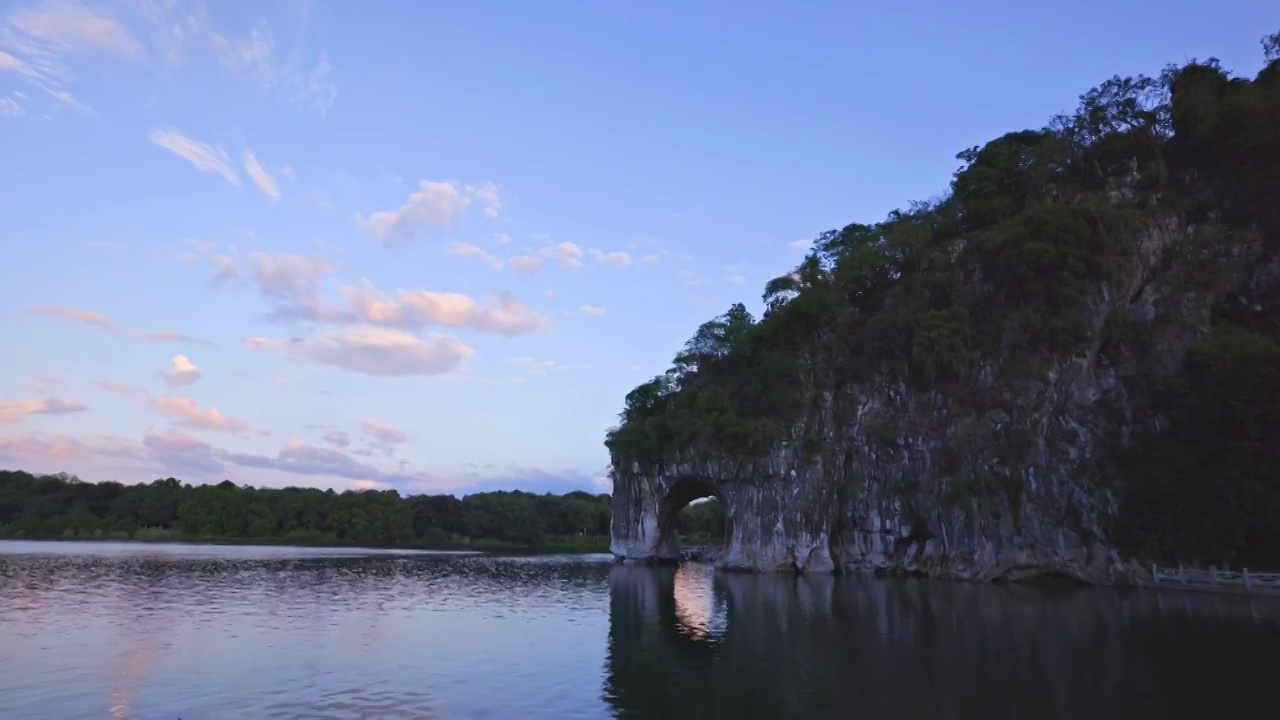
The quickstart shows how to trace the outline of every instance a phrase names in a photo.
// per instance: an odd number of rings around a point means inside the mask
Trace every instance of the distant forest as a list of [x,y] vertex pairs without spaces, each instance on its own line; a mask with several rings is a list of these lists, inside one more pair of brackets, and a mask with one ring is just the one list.
[[[460,498],[450,495],[401,495],[393,490],[335,491],[310,488],[256,488],[225,481],[216,485],[188,485],[174,478],[158,479],[148,484],[88,483],[68,474],[36,475],[27,472],[0,470],[0,538],[154,539],[269,542],[314,545],[439,548],[540,547],[603,551],[607,545],[611,513],[611,495],[578,491],[558,495],[511,491],[476,493]],[[694,541],[717,541],[723,533],[723,516],[717,502],[691,504],[680,517],[680,531]]]
[[255,488],[226,481],[215,485],[190,485],[171,477],[146,484],[127,485],[116,482],[89,483],[67,474],[35,475],[20,471],[0,471],[0,538],[88,538],[263,541],[308,544],[441,548],[493,545],[532,546],[575,543],[598,550],[609,532],[610,495],[579,492],[557,495],[513,491],[477,493],[458,498],[451,495],[401,495],[393,490],[338,491],[291,487],[282,489]]

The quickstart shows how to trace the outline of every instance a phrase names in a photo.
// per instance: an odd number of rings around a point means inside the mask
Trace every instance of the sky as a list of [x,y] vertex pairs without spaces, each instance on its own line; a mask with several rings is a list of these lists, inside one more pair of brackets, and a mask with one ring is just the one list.
[[172,476],[194,483],[230,480],[260,487],[393,488],[405,495],[503,489],[608,491],[609,456],[602,442],[631,388],[662,371],[699,324],[741,301],[759,315],[763,283],[793,268],[819,233],[944,194],[961,150],[1073,109],[1079,95],[1112,75],[1157,74],[1166,63],[1213,56],[1242,76],[1261,68],[1260,37],[1280,29],[1280,11],[1270,2],[1081,2],[1070,6],[1004,2],[863,4],[828,2],[263,2],[163,0],[1,0],[0,9],[0,375],[0,467],[132,483]]

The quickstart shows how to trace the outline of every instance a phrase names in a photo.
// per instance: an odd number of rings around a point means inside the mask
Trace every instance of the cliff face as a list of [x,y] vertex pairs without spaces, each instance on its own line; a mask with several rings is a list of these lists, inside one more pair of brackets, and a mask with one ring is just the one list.
[[[809,454],[797,440],[783,440],[751,460],[675,456],[646,470],[641,463],[614,469],[613,553],[622,559],[675,559],[674,515],[691,499],[713,495],[723,504],[726,520],[725,544],[717,563],[721,568],[772,571],[888,570],[987,580],[1051,571],[1090,581],[1117,582],[1132,577],[1135,570],[1108,546],[1108,535],[1118,507],[1112,486],[1099,480],[1107,474],[1104,449],[1107,439],[1123,437],[1134,423],[1153,423],[1154,416],[1130,397],[1115,365],[1102,355],[1101,331],[1110,316],[1123,308],[1134,308],[1141,321],[1150,322],[1176,292],[1159,271],[1166,249],[1189,230],[1173,217],[1153,223],[1141,239],[1139,256],[1119,295],[1100,289],[1092,324],[1098,331],[1079,356],[1047,369],[1038,381],[1010,385],[989,380],[977,387],[990,409],[979,415],[958,406],[945,392],[912,390],[899,377],[881,376],[870,382],[842,384],[837,377],[817,377],[805,393],[815,401],[793,430],[793,437],[820,436],[821,450]],[[1187,347],[1207,331],[1207,296],[1188,292],[1173,299],[1183,318],[1201,322],[1165,344],[1152,360],[1176,367]]]
[[[1196,178],[1176,187],[1151,178],[1169,168],[1149,158],[1113,162],[1107,176],[1086,192],[1063,196],[1055,188],[1020,203],[1073,209],[1040,213],[1063,226],[1080,207],[1093,205],[1087,223],[1100,229],[1054,235],[1043,243],[1082,246],[1117,226],[1097,273],[1046,272],[1045,247],[1032,247],[1045,224],[1021,220],[1018,239],[990,251],[998,231],[963,232],[886,251],[893,241],[829,240],[832,271],[825,275],[819,258],[786,279],[801,300],[825,282],[854,289],[824,300],[817,310],[780,307],[797,326],[816,313],[815,330],[793,333],[801,369],[793,379],[798,397],[777,436],[731,447],[709,431],[689,430],[696,415],[720,429],[747,400],[734,400],[740,369],[702,378],[737,357],[761,352],[724,339],[721,354],[706,349],[736,331],[733,313],[693,340],[676,362],[693,368],[632,392],[622,430],[612,435],[614,497],[611,550],[622,561],[676,560],[675,518],[690,500],[714,495],[725,508],[725,539],[716,564],[725,569],[820,572],[863,571],[917,572],[937,577],[992,580],[1053,573],[1097,583],[1141,583],[1147,570],[1134,558],[1116,551],[1128,474],[1117,466],[1115,449],[1141,434],[1164,432],[1171,422],[1152,396],[1160,381],[1183,371],[1189,350],[1207,338],[1223,305],[1237,307],[1265,334],[1280,326],[1280,262],[1275,224],[1230,225],[1217,210],[1203,210],[1209,193]],[[931,298],[916,317],[936,319],[962,306],[968,335],[1004,338],[981,349],[970,340],[955,381],[926,383],[917,368],[940,367],[949,336],[919,327],[875,326],[877,312],[882,317],[923,293]],[[876,355],[858,342],[893,337],[893,331],[913,333],[908,353],[849,372],[849,355]],[[1070,335],[1017,345],[1067,308],[1075,314]],[[898,269],[865,281],[871,251],[892,259]],[[979,201],[965,195],[965,178],[959,174],[952,202],[968,205],[966,219],[978,216]],[[1276,426],[1250,425],[1264,446]],[[1062,260],[1053,268],[1094,261],[1083,254]],[[862,335],[839,335],[851,316]],[[1039,301],[1038,321],[1017,314]],[[841,263],[863,274],[842,282]],[[895,296],[893,286],[909,282],[916,289]],[[1035,267],[1035,273],[1010,264],[1010,256]],[[1051,294],[1071,284],[1069,301]],[[1020,297],[1003,291],[1017,279]],[[982,299],[1002,293],[1004,306]],[[1017,138],[1026,147],[1044,140]]]

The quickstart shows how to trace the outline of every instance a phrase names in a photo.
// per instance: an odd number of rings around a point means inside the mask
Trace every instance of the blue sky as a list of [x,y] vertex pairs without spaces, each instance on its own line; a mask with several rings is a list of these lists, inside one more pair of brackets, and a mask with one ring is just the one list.
[[1073,6],[905,2],[872,10],[853,3],[614,3],[556,2],[394,3],[15,0],[0,3],[0,331],[0,467],[73,472],[88,480],[144,481],[170,475],[194,482],[231,480],[260,486],[393,487],[404,492],[607,489],[608,456],[601,442],[630,387],[662,371],[698,324],[741,300],[758,313],[763,282],[792,268],[816,234],[945,192],[958,151],[1072,108],[1078,95],[1113,74],[1157,73],[1166,62],[1214,56],[1242,75],[1261,66],[1259,38],[1280,28],[1280,14],[1270,3],[1082,2]]

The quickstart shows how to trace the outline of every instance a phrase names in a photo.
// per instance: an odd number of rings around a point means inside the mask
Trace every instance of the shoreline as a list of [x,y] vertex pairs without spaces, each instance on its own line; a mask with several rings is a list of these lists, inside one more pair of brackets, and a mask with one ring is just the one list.
[[175,535],[146,537],[106,536],[67,536],[0,537],[0,541],[61,543],[70,542],[118,542],[136,544],[174,544],[189,545],[285,547],[362,550],[391,550],[437,552],[455,552],[529,554],[608,554],[608,545],[592,541],[578,543],[572,542],[554,541],[537,544],[525,544],[491,540],[476,540],[468,542],[441,544],[366,545],[333,541],[311,541],[289,538],[225,538]]

